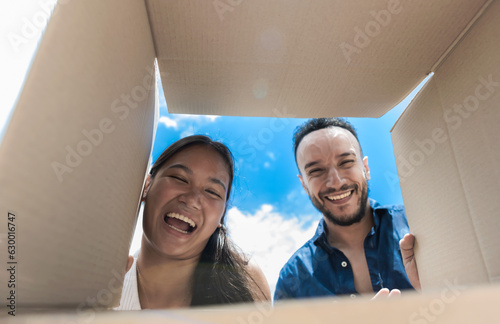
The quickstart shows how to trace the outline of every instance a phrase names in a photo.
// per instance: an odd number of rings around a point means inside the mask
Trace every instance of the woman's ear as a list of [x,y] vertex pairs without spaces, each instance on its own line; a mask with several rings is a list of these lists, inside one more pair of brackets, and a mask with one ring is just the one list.
[[148,174],[146,179],[145,182],[141,199],[141,202],[144,202],[146,198],[150,188],[151,184],[151,176],[152,175]]

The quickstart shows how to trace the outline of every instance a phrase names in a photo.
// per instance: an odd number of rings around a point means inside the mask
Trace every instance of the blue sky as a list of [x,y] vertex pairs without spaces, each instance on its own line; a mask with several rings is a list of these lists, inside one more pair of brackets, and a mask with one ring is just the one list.
[[[306,120],[293,118],[282,119],[247,117],[199,116],[170,114],[160,86],[160,116],[152,156],[154,160],[165,147],[182,137],[193,134],[205,134],[228,145],[234,154],[236,165],[235,181],[231,203],[227,216],[227,223],[231,236],[242,249],[254,258],[263,270],[273,291],[280,268],[297,248],[312,236],[318,221],[321,217],[311,204],[299,182],[292,147],[292,135],[295,128]],[[0,134],[7,120],[21,87],[45,24],[38,23],[36,33],[25,35],[25,42],[14,48],[7,38],[10,34],[22,35],[22,24],[36,16],[43,17],[47,6],[42,7],[40,3],[53,4],[56,0],[24,0],[20,2],[10,2],[0,10],[0,57],[2,100],[0,111]],[[372,178],[369,182],[370,196],[383,204],[403,204],[401,195],[390,134],[390,130],[416,91],[381,118],[349,118],[357,130],[364,153],[369,159]],[[139,248],[142,231],[140,215],[131,248],[131,254]]]

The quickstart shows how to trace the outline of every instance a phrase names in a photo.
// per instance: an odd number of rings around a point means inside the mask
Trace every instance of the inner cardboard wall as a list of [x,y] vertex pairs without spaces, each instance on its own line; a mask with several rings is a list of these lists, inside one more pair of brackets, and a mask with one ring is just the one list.
[[500,3],[494,1],[488,9],[437,70],[434,77],[408,108],[396,125],[392,133],[401,185],[411,231],[416,234],[418,243],[417,260],[423,289],[444,287],[451,282],[455,285],[468,286],[500,281],[500,223],[496,221],[500,204],[500,200],[493,198],[500,190],[500,173],[498,163],[500,157],[498,125],[500,121],[500,67],[497,59],[500,55],[500,47],[497,41],[500,28]]
[[[155,54],[145,4],[135,0],[119,0],[107,1],[94,0],[65,2],[58,4],[47,27],[0,148],[0,213],[5,216],[10,213],[15,215],[16,237],[16,259],[7,259],[7,247],[1,249],[2,260],[16,260],[16,285],[17,307],[21,313],[28,308],[38,309],[56,307],[107,308],[118,304],[142,187],[151,150],[156,112],[156,81],[154,67]],[[10,273],[3,270],[0,274],[0,295],[10,297],[8,283]],[[1,221],[2,233],[7,233],[7,221]]]

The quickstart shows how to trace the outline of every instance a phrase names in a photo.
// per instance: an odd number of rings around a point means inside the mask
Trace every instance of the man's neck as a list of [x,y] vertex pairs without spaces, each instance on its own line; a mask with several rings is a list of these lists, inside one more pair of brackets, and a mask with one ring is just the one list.
[[365,215],[360,222],[347,226],[342,226],[334,224],[325,218],[325,222],[327,227],[327,233],[328,243],[333,247],[341,249],[346,247],[349,248],[362,247],[364,244],[364,240],[374,225],[372,208],[368,205],[366,209]]

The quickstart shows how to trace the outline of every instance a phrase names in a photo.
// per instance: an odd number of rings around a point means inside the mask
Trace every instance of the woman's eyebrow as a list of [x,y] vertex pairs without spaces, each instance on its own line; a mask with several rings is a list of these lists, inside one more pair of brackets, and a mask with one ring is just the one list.
[[224,183],[220,180],[216,178],[210,178],[210,181],[216,184],[219,184],[223,189],[225,193],[226,191],[226,187]]
[[169,166],[168,165],[167,169],[177,168],[182,170],[186,172],[187,173],[193,174],[191,173],[193,173],[191,169],[184,165],[180,164],[174,164]]

